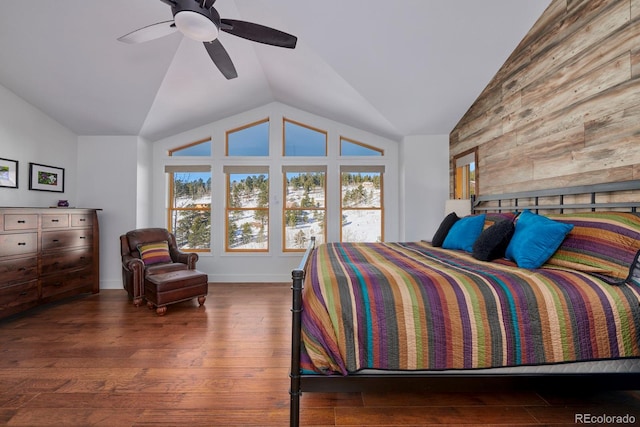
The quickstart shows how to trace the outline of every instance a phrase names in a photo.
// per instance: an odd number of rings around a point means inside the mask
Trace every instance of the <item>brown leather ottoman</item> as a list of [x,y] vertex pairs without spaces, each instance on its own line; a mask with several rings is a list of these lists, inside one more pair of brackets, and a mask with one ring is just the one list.
[[195,298],[197,297],[201,307],[204,304],[208,290],[208,275],[197,270],[190,269],[169,272],[165,273],[148,275],[145,279],[145,297],[147,300],[147,304],[150,309],[156,308],[157,315],[164,315],[167,309],[167,305]]

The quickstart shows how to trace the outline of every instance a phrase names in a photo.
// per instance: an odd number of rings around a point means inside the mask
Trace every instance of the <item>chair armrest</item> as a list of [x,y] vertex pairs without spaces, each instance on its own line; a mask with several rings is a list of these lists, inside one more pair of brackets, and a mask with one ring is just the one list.
[[198,261],[199,257],[197,253],[189,253],[181,251],[176,249],[174,253],[175,255],[174,261],[182,263],[187,264],[188,269],[195,269],[196,262]]
[[129,271],[137,273],[142,274],[144,270],[144,263],[141,259],[128,255],[122,256],[122,264],[123,268]]

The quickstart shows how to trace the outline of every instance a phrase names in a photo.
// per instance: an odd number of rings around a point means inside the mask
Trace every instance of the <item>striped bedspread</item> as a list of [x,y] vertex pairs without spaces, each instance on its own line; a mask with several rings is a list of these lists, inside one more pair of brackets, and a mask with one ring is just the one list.
[[308,266],[303,293],[302,334],[303,341],[302,370],[331,374],[346,374],[367,368],[397,370],[479,368],[551,363],[640,356],[640,289],[634,285],[611,286],[588,274],[561,267],[547,267],[535,270],[520,269],[508,261],[480,262],[463,252],[435,248],[424,242],[404,243],[337,243],[320,245],[315,251]]

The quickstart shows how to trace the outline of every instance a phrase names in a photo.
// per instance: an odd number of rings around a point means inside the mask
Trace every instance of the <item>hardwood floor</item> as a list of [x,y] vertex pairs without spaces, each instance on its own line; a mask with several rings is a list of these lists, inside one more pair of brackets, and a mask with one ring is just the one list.
[[[160,317],[144,306],[136,308],[129,302],[124,291],[112,290],[33,310],[24,315],[0,321],[0,426],[287,426],[289,421],[290,305],[290,284],[211,284],[206,304],[200,308],[192,301],[170,306],[166,316]],[[501,392],[395,393],[305,393],[302,397],[301,425],[306,426],[415,426],[464,424],[471,425],[576,425],[576,414],[633,416],[640,424],[640,392],[623,392],[555,394],[505,390]]]

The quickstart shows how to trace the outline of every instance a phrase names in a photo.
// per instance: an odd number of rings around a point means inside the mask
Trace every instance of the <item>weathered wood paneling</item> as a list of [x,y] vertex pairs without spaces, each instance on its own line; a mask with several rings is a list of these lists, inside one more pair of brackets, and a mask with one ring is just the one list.
[[482,194],[635,179],[640,178],[640,0],[554,0],[450,134],[451,157],[478,146],[479,189]]

